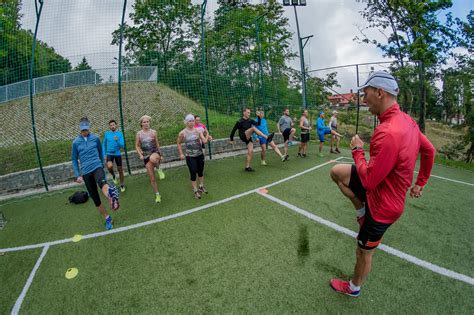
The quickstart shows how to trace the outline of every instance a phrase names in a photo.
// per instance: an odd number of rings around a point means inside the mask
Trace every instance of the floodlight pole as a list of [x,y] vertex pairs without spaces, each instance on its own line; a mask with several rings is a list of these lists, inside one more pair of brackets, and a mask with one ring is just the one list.
[[259,74],[260,94],[260,101],[262,102],[261,106],[263,106],[264,100],[264,87],[263,74],[262,55],[262,51],[260,37],[259,32],[260,34],[260,23],[264,17],[269,13],[267,12],[257,17],[254,22],[256,25],[256,36],[257,44],[259,52]]
[[[301,38],[298,18],[296,7],[296,5],[293,5],[295,14],[297,29],[298,41],[299,47],[300,59],[302,78],[302,102],[304,109],[307,109],[306,94],[306,77],[305,68],[304,55],[303,50],[309,38],[313,37],[313,35],[307,36],[303,38]],[[304,44],[303,45],[303,40],[306,40]]]

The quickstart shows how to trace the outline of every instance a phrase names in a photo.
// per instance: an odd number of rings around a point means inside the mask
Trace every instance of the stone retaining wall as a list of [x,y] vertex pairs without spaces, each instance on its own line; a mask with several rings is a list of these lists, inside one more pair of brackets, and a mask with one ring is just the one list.
[[[39,168],[30,170],[18,172],[6,175],[0,176],[0,195],[4,195],[37,188],[43,187],[43,183],[40,170]],[[73,182],[74,177],[73,169],[71,162],[64,163],[48,166],[43,168],[48,185],[56,185]],[[211,142],[212,154],[217,154],[245,149],[245,144],[236,137],[233,145],[229,144],[228,139],[218,139]],[[179,160],[178,151],[176,145],[168,145],[160,148],[165,159],[163,167],[168,163]],[[135,151],[130,151],[128,154],[130,166],[133,174],[133,170],[143,169],[143,162],[138,157]],[[275,134],[275,142],[279,143],[283,140],[281,134]],[[126,169],[126,164],[124,155],[122,155],[124,169]],[[206,146],[206,155],[208,155],[208,149]]]

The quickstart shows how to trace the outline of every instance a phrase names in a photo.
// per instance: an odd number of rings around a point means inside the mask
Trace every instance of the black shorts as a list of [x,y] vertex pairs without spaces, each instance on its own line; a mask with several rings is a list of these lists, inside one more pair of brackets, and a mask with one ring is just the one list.
[[310,134],[308,133],[302,133],[301,136],[301,142],[304,143],[308,142],[310,139]]
[[363,224],[360,228],[359,233],[357,237],[357,242],[359,247],[363,249],[368,250],[375,249],[380,243],[384,234],[391,224],[382,223],[375,221],[372,217],[367,200],[366,195],[366,191],[361,182],[356,169],[355,165],[352,165],[351,171],[351,175],[349,183],[349,187],[354,193],[359,200],[365,203],[365,216]]
[[253,141],[251,137],[249,138],[251,139],[247,139],[245,135],[245,134],[241,135],[239,137],[241,140],[242,141],[247,145],[251,142],[253,143]]
[[157,151],[153,152],[147,157],[143,159],[145,168],[146,166],[150,160],[151,155],[155,153],[157,153],[160,157],[161,159],[161,152]]
[[186,159],[186,163],[188,167],[190,174],[190,180],[192,181],[196,181],[196,177],[203,177],[203,173],[204,167],[205,162],[204,155],[200,155],[196,157],[191,157],[187,156]]
[[292,128],[286,128],[283,132],[282,134],[285,142],[289,140],[290,135]]
[[120,156],[107,155],[106,157],[106,161],[109,162],[109,161],[113,163],[115,160],[116,165],[119,167],[123,166],[122,165],[122,157]]
[[100,167],[87,174],[83,175],[83,179],[87,190],[96,207],[99,207],[101,203],[100,195],[97,188],[97,184],[101,189],[107,183],[104,171],[102,167]]

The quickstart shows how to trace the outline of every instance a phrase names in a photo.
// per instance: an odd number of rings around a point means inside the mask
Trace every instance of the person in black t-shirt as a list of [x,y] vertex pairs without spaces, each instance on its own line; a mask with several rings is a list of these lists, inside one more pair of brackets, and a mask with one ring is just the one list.
[[251,112],[249,108],[245,108],[243,111],[243,117],[238,121],[236,123],[230,135],[230,143],[233,144],[233,139],[236,131],[239,130],[239,138],[246,144],[247,148],[247,154],[245,171],[250,172],[254,171],[250,166],[253,155],[253,147],[252,134],[255,133],[263,138],[267,139],[267,144],[272,141],[274,134],[273,132],[268,136],[264,134],[254,126],[259,126],[261,120],[258,116],[257,122],[250,118]]

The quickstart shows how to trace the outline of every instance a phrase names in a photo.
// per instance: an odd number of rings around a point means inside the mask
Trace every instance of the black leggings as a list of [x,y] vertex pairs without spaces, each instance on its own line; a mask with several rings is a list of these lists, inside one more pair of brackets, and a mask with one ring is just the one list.
[[190,177],[191,181],[196,181],[196,176],[201,177],[203,176],[204,164],[204,155],[202,155],[195,157],[191,157],[187,156],[186,159],[186,163],[188,167],[190,173]]
[[97,188],[97,184],[102,190],[102,188],[106,183],[105,175],[104,171],[102,167],[100,167],[95,170],[94,171],[87,174],[83,175],[83,179],[88,192],[96,207],[99,207],[101,203],[100,195]]

